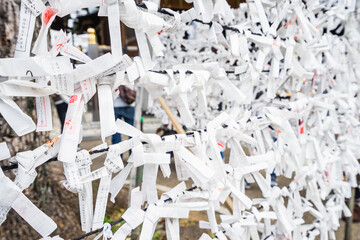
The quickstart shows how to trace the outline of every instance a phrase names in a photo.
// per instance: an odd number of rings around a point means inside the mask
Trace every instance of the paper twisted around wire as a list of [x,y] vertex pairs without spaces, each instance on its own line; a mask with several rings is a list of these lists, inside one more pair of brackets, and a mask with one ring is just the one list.
[[[13,182],[0,171],[0,222],[4,222],[11,207],[45,238],[55,230],[56,224],[28,200],[21,192],[36,179],[36,168],[51,159],[63,161],[66,179],[63,183],[66,189],[79,195],[82,230],[89,233],[102,228],[109,191],[113,202],[124,184],[131,169],[144,165],[143,185],[132,192],[131,206],[122,217],[126,221],[111,239],[123,239],[142,223],[141,239],[150,239],[160,218],[165,218],[167,238],[179,239],[179,218],[187,218],[189,211],[207,211],[208,222],[200,222],[198,227],[210,229],[219,239],[305,239],[313,239],[318,235],[323,239],[334,238],[342,212],[347,216],[351,214],[344,201],[350,195],[350,187],[358,186],[356,178],[359,173],[359,99],[359,7],[355,1],[338,2],[334,1],[248,1],[233,11],[224,0],[209,1],[194,0],[192,9],[181,13],[159,8],[153,3],[145,1],[146,9],[130,0],[95,1],[50,1],[45,5],[41,0],[34,0],[21,3],[21,22],[29,32],[20,31],[14,58],[0,59],[0,112],[19,137],[33,131],[48,131],[52,129],[49,95],[56,93],[67,95],[70,99],[63,135],[34,150],[16,154],[11,159],[14,165],[1,168],[6,170],[18,168]],[[172,135],[162,139],[156,135],[144,134],[121,121],[115,122],[112,101],[120,84],[143,86],[154,100],[164,95],[171,106],[180,113],[180,121],[189,129],[203,129],[186,135]],[[63,17],[81,8],[99,6],[99,15],[108,16],[111,41],[111,53],[91,59],[69,43],[70,36],[63,32],[49,52],[46,37],[49,27],[56,16]],[[99,95],[102,140],[116,132],[133,137],[129,140],[116,145],[95,147],[91,155],[87,150],[77,152],[84,106],[97,91]],[[173,152],[179,182],[191,178],[197,187],[196,191],[186,192],[184,182],[158,198],[156,187],[156,178],[159,166],[165,178],[171,175],[169,151]],[[140,56],[132,59],[122,53],[119,17],[125,25],[135,30]],[[37,125],[11,100],[15,96],[37,97]],[[229,195],[233,200],[233,212],[229,215],[222,215],[218,224],[214,213]],[[269,186],[272,171],[293,180],[289,186],[281,188]],[[41,15],[43,25],[32,51],[37,56],[29,57],[35,17]],[[251,200],[245,193],[245,181],[259,185],[263,198]],[[104,167],[90,172],[91,159],[103,153],[101,149],[108,149]],[[92,201],[92,180],[101,179],[95,206]],[[167,121],[158,104],[150,105],[152,111],[165,122]],[[6,145],[2,143],[0,147],[0,159],[10,158]],[[230,147],[230,157],[227,163],[223,162],[220,152]],[[130,149],[132,153],[125,166],[120,154]],[[305,223],[303,217],[307,211],[316,219],[311,223]],[[69,59],[83,62],[74,68]],[[148,206],[146,212],[140,207],[146,202]],[[211,238],[204,233],[202,240]],[[306,196],[299,194],[305,188]]]

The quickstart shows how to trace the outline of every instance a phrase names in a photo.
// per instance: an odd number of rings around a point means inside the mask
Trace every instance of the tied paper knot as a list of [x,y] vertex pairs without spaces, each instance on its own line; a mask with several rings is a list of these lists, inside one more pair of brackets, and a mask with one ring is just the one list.
[[111,225],[108,223],[104,223],[103,227],[103,231],[93,239],[96,240],[100,239],[101,236],[103,236],[103,239],[111,239],[113,236],[113,234],[111,230]]
[[47,7],[44,12],[43,17],[43,22],[46,24],[48,24],[52,16],[53,17],[57,12],[57,10],[53,8],[49,7]]

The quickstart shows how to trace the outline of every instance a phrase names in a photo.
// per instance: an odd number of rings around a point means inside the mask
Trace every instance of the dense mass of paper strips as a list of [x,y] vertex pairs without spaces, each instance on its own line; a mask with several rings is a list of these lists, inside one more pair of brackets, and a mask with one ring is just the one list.
[[[109,193],[111,202],[115,200],[131,170],[140,166],[144,166],[142,186],[131,191],[131,204],[122,217],[126,222],[113,234],[105,224],[102,236],[116,240],[123,239],[142,223],[141,240],[152,239],[157,222],[165,217],[167,239],[179,239],[179,218],[188,218],[189,211],[207,211],[208,222],[200,222],[199,227],[209,229],[220,239],[307,239],[334,239],[342,215],[352,215],[344,201],[351,196],[351,187],[357,187],[356,178],[360,170],[358,160],[360,156],[359,105],[358,95],[360,74],[359,41],[359,9],[355,1],[281,1],[255,0],[240,4],[239,9],[231,9],[225,0],[193,0],[194,8],[179,14],[167,8],[159,12],[156,4],[147,1],[144,6],[136,6],[133,0],[107,0],[49,1],[46,6],[41,0],[22,1],[19,35],[14,58],[0,59],[0,112],[19,137],[33,131],[48,131],[52,129],[50,102],[49,96],[55,93],[67,95],[70,99],[63,134],[35,150],[17,153],[10,161],[18,164],[15,181],[11,181],[0,170],[0,223],[4,222],[11,207],[47,240],[57,225],[21,193],[36,179],[36,168],[54,156],[64,164],[65,188],[79,195],[81,229],[86,232],[102,227]],[[162,138],[154,134],[145,134],[120,120],[115,121],[112,102],[120,84],[144,87],[153,99],[164,96],[171,107],[178,111],[180,122],[188,128],[187,134],[170,135]],[[69,43],[70,35],[63,33],[49,52],[47,44],[47,32],[55,16],[63,17],[81,8],[100,6],[99,15],[108,16],[111,41],[111,53],[91,59]],[[108,150],[93,154],[86,150],[76,151],[81,138],[81,123],[84,106],[98,92],[102,140],[117,132],[133,138],[108,147],[105,143],[91,150]],[[132,59],[122,53],[119,17],[125,25],[135,30],[140,56]],[[37,125],[12,100],[13,96],[37,97]],[[156,183],[159,167],[165,178],[176,173],[179,185],[158,197]],[[228,197],[233,200],[233,210],[230,215],[220,215],[221,222],[216,221],[215,213]],[[263,198],[251,199],[245,194],[245,181],[259,185]],[[36,17],[42,15],[42,28],[31,52],[37,56],[29,58],[32,36]],[[289,185],[281,188],[270,186],[270,173],[293,179]],[[103,168],[90,172],[91,159],[107,153]],[[0,143],[0,160],[10,157],[6,144]],[[100,183],[95,204],[93,198],[92,181],[99,179]],[[166,122],[166,116],[155,102],[151,110]],[[173,152],[177,172],[171,173],[169,152]],[[184,181],[191,178],[196,188],[187,192]],[[220,153],[229,147],[230,159],[224,163]],[[132,153],[127,161],[123,161],[120,154],[131,149]],[[311,214],[315,220],[311,222],[304,222],[304,214]],[[69,58],[82,62],[74,68]],[[205,233],[201,240],[211,239]]]

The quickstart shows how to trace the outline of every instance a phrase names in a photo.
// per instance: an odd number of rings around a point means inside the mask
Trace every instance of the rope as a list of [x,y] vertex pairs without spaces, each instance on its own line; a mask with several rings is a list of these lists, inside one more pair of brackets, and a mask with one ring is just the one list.
[[[19,168],[17,163],[13,163],[13,164],[6,166],[1,166],[2,171],[8,171]],[[109,150],[108,146],[107,148],[102,149],[98,150],[89,150],[89,153],[90,155],[98,153],[105,152]],[[58,161],[57,157],[52,157],[54,158],[51,158],[44,163],[54,162],[52,161]]]

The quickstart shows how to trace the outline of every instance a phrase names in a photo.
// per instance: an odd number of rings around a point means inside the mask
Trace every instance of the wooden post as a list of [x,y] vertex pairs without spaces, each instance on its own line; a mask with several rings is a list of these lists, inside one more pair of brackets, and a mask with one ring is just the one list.
[[[134,120],[134,127],[135,127],[140,130],[141,126],[141,122],[142,108],[144,96],[144,88],[142,87],[138,87],[136,93],[136,99],[135,103],[136,103],[135,109]],[[138,166],[140,167],[134,168],[132,169],[130,173],[130,181],[129,190],[128,201],[128,205],[130,208],[130,203],[131,191],[136,187],[141,185],[143,172],[143,166]],[[137,227],[131,234],[131,240],[135,240],[139,239],[141,228],[142,227]]]
[[159,96],[158,101],[165,112],[172,123],[172,124],[175,128],[177,132],[177,133],[181,134],[185,134],[186,133],[184,129],[183,129],[181,125],[177,120],[175,116],[173,114],[171,110],[163,98],[164,97],[160,97]]
[[[173,114],[171,110],[165,101],[162,97],[159,97],[158,100],[161,106],[169,118],[176,130],[179,134],[184,134],[186,133],[179,122],[178,122],[176,118]],[[233,210],[233,202],[231,198],[229,196],[226,200],[225,206],[231,211]]]
[[[135,104],[136,102],[134,117],[134,127],[138,129],[140,129],[140,125],[142,110],[143,92],[143,88],[139,86],[136,90],[136,99]],[[140,171],[141,171],[141,167],[136,167],[138,168],[133,168],[130,173],[129,196],[128,194],[128,205],[130,208],[130,202],[131,192],[135,187],[140,186],[141,182],[140,176],[141,177],[142,175]]]

